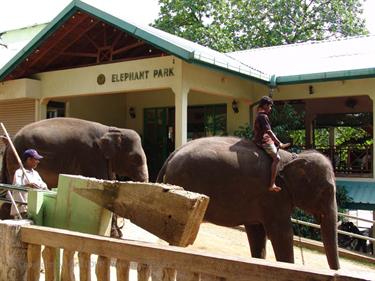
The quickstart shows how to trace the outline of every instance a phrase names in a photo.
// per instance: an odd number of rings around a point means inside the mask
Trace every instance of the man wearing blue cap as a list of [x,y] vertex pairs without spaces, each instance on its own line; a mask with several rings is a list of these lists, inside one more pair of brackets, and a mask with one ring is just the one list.
[[[38,165],[40,161],[43,157],[34,149],[27,149],[23,154],[23,158],[22,158],[24,169],[21,168],[17,169],[14,175],[13,182],[14,185],[19,185],[28,187],[32,188],[48,190],[46,183],[42,179],[37,171],[35,170]],[[16,201],[27,202],[27,192],[20,192],[16,191],[18,192],[13,192],[13,196]],[[28,210],[25,205],[19,207],[20,213],[24,213]],[[11,216],[17,215],[15,207],[12,204],[11,212]]]

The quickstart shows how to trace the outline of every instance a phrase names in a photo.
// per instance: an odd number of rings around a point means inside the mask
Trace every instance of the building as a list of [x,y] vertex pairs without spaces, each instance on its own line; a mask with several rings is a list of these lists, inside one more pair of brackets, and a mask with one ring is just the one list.
[[2,42],[9,45],[8,49],[0,47],[0,107],[0,118],[12,134],[26,124],[37,120],[58,116],[67,116],[96,121],[109,125],[134,129],[141,135],[149,161],[150,175],[154,177],[169,152],[191,139],[212,134],[233,134],[239,127],[251,122],[255,109],[256,101],[262,96],[272,94],[274,99],[280,101],[289,101],[305,113],[305,147],[315,147],[315,131],[324,128],[329,133],[329,142],[326,148],[319,148],[331,158],[338,176],[338,184],[344,185],[355,198],[353,208],[373,210],[375,205],[375,185],[372,142],[351,148],[335,146],[335,130],[341,126],[362,127],[373,138],[374,134],[375,62],[375,36],[365,36],[332,41],[314,42],[257,49],[225,54],[210,49],[151,27],[130,23],[82,2],[74,0],[50,23],[2,33]]

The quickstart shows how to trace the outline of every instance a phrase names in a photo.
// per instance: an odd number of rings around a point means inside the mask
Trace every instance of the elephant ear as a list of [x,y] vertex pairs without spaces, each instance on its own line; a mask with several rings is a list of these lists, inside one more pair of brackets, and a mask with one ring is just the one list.
[[293,160],[292,160],[285,165],[279,172],[279,176],[287,183],[290,184],[293,182],[297,182],[297,180],[299,184],[308,183],[309,179],[308,175],[307,174],[307,167],[308,161],[305,159],[301,158],[297,158]]
[[97,142],[100,149],[103,153],[106,159],[113,159],[120,149],[122,140],[121,133],[119,130],[111,129],[108,133],[104,134]]

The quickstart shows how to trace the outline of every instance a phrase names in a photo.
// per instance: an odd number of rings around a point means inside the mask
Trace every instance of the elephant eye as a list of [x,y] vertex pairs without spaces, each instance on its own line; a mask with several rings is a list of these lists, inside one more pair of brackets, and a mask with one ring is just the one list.
[[138,165],[142,164],[142,158],[139,154],[133,153],[131,153],[130,156],[130,162],[133,164]]

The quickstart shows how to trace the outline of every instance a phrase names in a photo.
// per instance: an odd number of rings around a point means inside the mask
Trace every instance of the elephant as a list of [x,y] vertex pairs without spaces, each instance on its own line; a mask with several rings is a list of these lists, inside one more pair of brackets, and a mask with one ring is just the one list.
[[[73,174],[102,179],[114,179],[113,175],[124,176],[136,181],[148,182],[148,173],[146,156],[142,147],[140,136],[133,130],[111,127],[98,123],[80,119],[63,117],[42,120],[26,125],[13,138],[14,145],[20,156],[27,149],[32,148],[37,150],[43,157],[37,169],[42,178],[50,189],[57,186],[59,174]],[[9,145],[7,145],[4,152],[2,170],[1,174],[3,183],[12,183],[14,173],[19,166],[14,154]]]
[[251,141],[234,137],[207,137],[190,141],[173,152],[167,159],[158,174],[157,181],[180,186],[189,191],[200,193],[209,196],[210,200],[205,216],[205,221],[224,226],[234,227],[240,225],[245,226],[252,257],[259,258],[266,258],[266,238],[270,239],[277,261],[294,263],[293,246],[293,234],[291,216],[293,208],[297,207],[313,215],[321,225],[321,232],[328,263],[331,269],[339,269],[339,265],[337,245],[337,214],[335,178],[331,162],[319,152],[309,151],[296,155],[279,149],[280,159],[276,183],[283,189],[278,193],[268,191],[270,178],[271,158],[260,148]]

